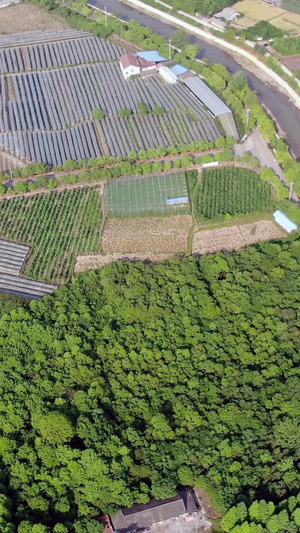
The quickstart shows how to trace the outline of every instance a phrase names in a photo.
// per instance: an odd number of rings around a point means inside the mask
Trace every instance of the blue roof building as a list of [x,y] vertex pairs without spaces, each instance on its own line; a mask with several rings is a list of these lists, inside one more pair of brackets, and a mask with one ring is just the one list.
[[158,63],[163,62],[168,60],[164,57],[160,55],[158,51],[147,51],[143,52],[139,52],[135,55],[145,60],[150,62],[152,61]]
[[297,229],[297,224],[289,219],[281,210],[276,210],[273,214],[275,221],[289,233]]
[[172,67],[171,66],[171,71],[177,76],[178,76],[187,72],[188,72],[188,69],[183,66],[179,64],[177,64]]

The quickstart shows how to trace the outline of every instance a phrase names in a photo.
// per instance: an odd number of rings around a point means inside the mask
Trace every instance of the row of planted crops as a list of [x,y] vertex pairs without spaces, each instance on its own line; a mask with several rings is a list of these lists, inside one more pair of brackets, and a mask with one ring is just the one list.
[[101,220],[101,202],[99,190],[90,188],[77,189],[25,197],[4,200],[0,201],[0,234],[2,238],[31,246],[32,251],[25,273],[34,279],[52,281],[60,283],[68,279],[72,273],[77,254],[100,252],[100,243],[99,232]]
[[0,73],[9,73],[43,69],[87,63],[118,59],[125,51],[107,40],[93,37],[86,37],[67,40],[59,42],[46,43],[32,46],[26,46],[18,48],[6,48],[0,49]]
[[[12,130],[60,129],[91,117],[94,109],[101,108],[106,115],[116,115],[122,107],[129,109],[134,113],[138,112],[138,104],[143,101],[151,111],[158,105],[166,111],[191,111],[201,120],[209,115],[204,108],[194,97],[183,84],[165,85],[158,76],[126,81],[123,77],[117,62],[108,62],[74,67],[23,74],[10,78],[13,88],[14,98],[10,100],[6,91],[8,118]],[[3,130],[3,123],[0,127]]]
[[211,117],[205,120],[191,121],[189,117],[186,113],[182,113],[174,112],[161,115],[150,114],[146,115],[132,115],[128,117],[108,117],[98,123],[100,134],[105,144],[105,150],[108,155],[119,156],[127,154],[131,151],[147,150],[153,148],[157,148],[161,146],[173,146],[183,143],[188,144],[195,140],[205,140],[214,142],[220,135],[216,122]]
[[258,173],[253,170],[243,168],[231,167],[226,167],[207,170],[203,172],[201,184],[197,188],[195,195],[195,213],[201,218],[207,219],[222,218],[227,215],[232,216],[264,211],[270,209],[274,203],[271,190],[270,185],[262,181]]
[[0,133],[0,145],[15,155],[28,161],[39,162],[43,162],[49,165],[61,165],[68,159],[76,160],[83,158],[87,159],[101,155],[101,152],[93,123],[87,122],[62,131],[32,132],[10,132]]

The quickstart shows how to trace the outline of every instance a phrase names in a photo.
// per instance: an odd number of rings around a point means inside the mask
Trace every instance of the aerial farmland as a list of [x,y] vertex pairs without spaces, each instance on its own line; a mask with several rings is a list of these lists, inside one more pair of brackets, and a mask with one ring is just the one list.
[[[125,80],[120,70],[119,59],[125,51],[108,40],[97,38],[84,31],[70,29],[64,31],[26,32],[22,34],[0,35],[0,138],[1,170],[6,170],[8,155],[10,163],[14,157],[15,167],[32,162],[42,162],[51,166],[60,164],[69,159],[75,160],[103,155],[123,156],[130,151],[176,145],[202,140],[213,141],[221,135],[217,121],[201,102],[193,95],[183,83],[167,84],[157,72],[152,75]],[[93,120],[93,112],[100,108],[106,117],[102,120]],[[142,116],[139,112],[139,103],[145,104],[149,112]],[[125,108],[131,112],[130,116],[119,116],[120,110]],[[151,111],[158,107],[163,111],[159,116]]]

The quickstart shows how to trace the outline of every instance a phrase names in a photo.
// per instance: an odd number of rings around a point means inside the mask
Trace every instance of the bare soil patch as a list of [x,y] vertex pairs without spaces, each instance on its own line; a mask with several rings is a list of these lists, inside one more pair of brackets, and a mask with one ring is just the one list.
[[232,226],[209,230],[203,230],[195,233],[193,243],[193,254],[200,254],[213,253],[219,251],[232,251],[254,243],[260,241],[265,241],[285,237],[287,234],[274,222],[270,220],[263,220],[254,223],[236,226]]
[[216,509],[210,496],[202,489],[194,488],[196,489],[194,489],[198,497],[201,502],[201,507],[203,510],[207,519],[210,520],[216,520],[221,518],[221,515],[217,509]]
[[113,254],[99,255],[80,255],[76,257],[75,273],[79,273],[88,270],[97,270],[110,263],[117,261],[146,262],[144,263],[157,263],[166,260],[173,254],[169,253],[137,253],[133,254],[111,253]]
[[300,55],[295,55],[293,56],[287,57],[283,57],[281,60],[281,61],[286,67],[292,71],[296,71],[296,70],[300,69]]
[[193,224],[191,216],[187,215],[178,215],[180,216],[127,219],[108,219],[105,225],[102,241],[102,247],[104,252],[137,253],[143,252],[150,253],[182,253],[187,251],[188,245],[188,236]]
[[0,33],[14,33],[37,30],[61,30],[69,28],[69,26],[64,19],[47,11],[47,10],[34,5],[20,3],[15,5],[9,6],[1,9],[0,24]]

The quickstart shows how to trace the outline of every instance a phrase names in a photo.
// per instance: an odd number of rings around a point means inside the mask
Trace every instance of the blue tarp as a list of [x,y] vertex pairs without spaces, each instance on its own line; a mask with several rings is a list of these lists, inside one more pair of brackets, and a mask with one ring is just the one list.
[[136,55],[148,61],[161,62],[166,61],[168,60],[164,57],[160,55],[158,51],[147,51],[143,52],[138,52]]
[[171,205],[183,203],[188,203],[189,199],[188,196],[184,196],[184,197],[173,198],[171,199],[167,198],[166,200],[166,204],[169,205]]
[[297,224],[289,219],[282,211],[278,210],[277,211],[273,213],[276,222],[281,226],[289,233],[297,229]]
[[179,64],[177,64],[172,67],[171,66],[171,71],[177,76],[184,73],[188,72],[188,69],[183,66]]

